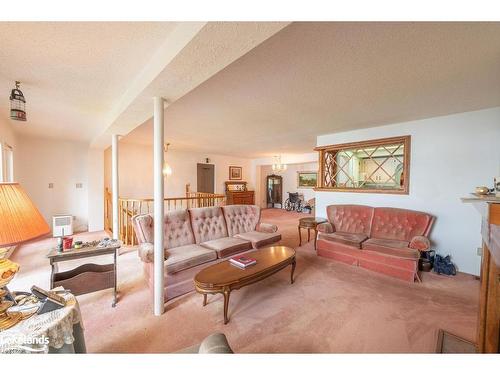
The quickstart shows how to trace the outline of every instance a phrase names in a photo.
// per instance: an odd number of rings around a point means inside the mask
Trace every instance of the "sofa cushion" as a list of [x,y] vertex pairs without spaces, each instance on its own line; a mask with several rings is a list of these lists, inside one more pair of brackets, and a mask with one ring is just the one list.
[[260,219],[260,207],[253,205],[230,205],[222,207],[227,226],[229,236],[234,236],[238,234],[253,231],[255,231]]
[[168,249],[166,252],[167,258],[165,262],[165,269],[167,273],[174,273],[208,262],[218,259],[215,251],[206,248],[195,244]]
[[234,237],[225,237],[201,243],[200,245],[209,249],[216,251],[219,258],[223,258],[244,251],[252,249],[252,243],[249,241]]
[[398,240],[408,242],[415,236],[427,236],[433,221],[433,216],[422,212],[415,211],[404,209],[381,207],[375,208],[370,237],[372,238]]
[[[164,215],[164,248],[167,249],[196,243],[192,230],[188,210],[177,210],[168,212]],[[133,227],[139,243],[154,243],[154,222],[152,214],[141,214],[133,217],[132,219]]]
[[281,235],[278,233],[269,233],[253,231],[249,231],[251,232],[241,233],[236,235],[235,237],[238,238],[252,242],[251,243],[254,248],[259,248],[267,245],[272,244],[281,240]]
[[410,259],[414,259],[419,260],[420,254],[418,250],[408,248],[408,242],[406,241],[393,240],[377,239],[372,239],[365,240],[362,244],[362,250],[371,251],[387,255],[403,258]]
[[332,205],[327,207],[327,215],[330,222],[336,232],[353,233],[359,233],[369,236],[371,228],[372,219],[374,210],[373,207],[361,205]]
[[362,234],[351,233],[341,232],[337,232],[329,233],[319,232],[318,239],[322,239],[324,240],[336,242],[355,247],[359,249],[361,248],[361,243],[368,238],[366,235]]
[[187,245],[194,244],[195,240],[192,230],[188,210],[178,210],[176,211],[172,211],[165,214],[164,237],[165,248],[169,249]]
[[214,240],[228,236],[225,220],[222,211],[220,207],[206,207],[202,208],[197,208],[189,209],[192,227],[195,239],[197,244],[204,242]]

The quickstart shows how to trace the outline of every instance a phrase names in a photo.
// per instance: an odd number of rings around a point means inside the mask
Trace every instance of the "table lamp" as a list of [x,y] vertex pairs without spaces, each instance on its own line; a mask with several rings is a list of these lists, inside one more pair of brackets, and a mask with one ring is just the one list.
[[[25,192],[18,183],[0,183],[0,247],[6,247],[18,244],[39,237],[48,233],[50,229],[43,217]],[[13,278],[19,269],[19,265],[7,259],[0,259],[0,331],[10,328],[22,319],[20,315],[10,315],[6,313],[7,309],[13,305],[13,302],[4,298],[8,293],[6,286]]]

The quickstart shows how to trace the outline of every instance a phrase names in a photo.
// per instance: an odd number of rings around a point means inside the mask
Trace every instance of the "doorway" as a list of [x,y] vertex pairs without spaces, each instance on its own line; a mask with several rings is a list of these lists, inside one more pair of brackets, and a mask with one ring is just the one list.
[[215,179],[214,173],[215,167],[213,164],[207,164],[197,163],[197,192],[214,193]]

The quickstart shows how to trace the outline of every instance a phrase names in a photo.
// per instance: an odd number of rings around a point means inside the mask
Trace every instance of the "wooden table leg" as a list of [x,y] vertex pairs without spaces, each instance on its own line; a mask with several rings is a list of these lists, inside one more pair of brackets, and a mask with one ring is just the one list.
[[299,248],[301,245],[302,240],[301,235],[301,228],[299,224],[298,228],[299,236]]
[[203,298],[204,296],[203,301],[203,306],[206,306],[207,304],[207,294],[203,294]]
[[314,249],[316,252],[317,248],[316,246],[318,231],[315,227],[314,232],[315,232],[314,241]]
[[224,288],[223,295],[224,293],[224,324],[227,324],[229,320],[227,316],[228,314],[228,309],[230,293],[230,289],[228,288]]
[[307,228],[308,234],[307,241],[310,242],[310,228]]
[[54,287],[55,273],[56,275],[57,269],[56,264],[51,258],[50,262],[51,266],[51,272],[50,285],[50,289],[53,289]]
[[116,248],[114,252],[113,271],[114,283],[113,298],[112,307],[115,307],[117,302],[117,250]]
[[295,283],[294,282],[294,273],[296,266],[296,260],[294,259],[292,263],[291,278],[291,284]]

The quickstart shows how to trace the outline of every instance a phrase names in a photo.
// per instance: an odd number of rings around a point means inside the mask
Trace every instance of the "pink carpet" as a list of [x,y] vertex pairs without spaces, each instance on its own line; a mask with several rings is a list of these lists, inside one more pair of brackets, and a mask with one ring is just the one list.
[[[223,325],[222,296],[210,296],[208,305],[202,308],[202,297],[194,292],[173,301],[168,305],[166,313],[159,318],[152,315],[151,296],[143,278],[141,265],[134,248],[123,248],[118,260],[120,298],[116,308],[111,308],[111,290],[101,291],[78,297],[82,312],[88,351],[97,353],[118,352],[172,352],[199,342],[208,335],[217,331],[225,332],[234,351],[240,353],[413,353],[434,351],[439,327],[470,340],[474,340],[478,307],[479,283],[472,275],[459,274],[455,277],[446,277],[424,272],[422,284],[410,284],[316,256],[311,242],[297,249],[296,283],[289,284],[289,268],[265,280],[232,293],[229,310],[230,324]],[[14,290],[28,289],[33,284],[48,288],[50,267],[45,255],[49,247],[56,243],[52,238],[21,246],[13,255],[13,260],[20,263],[22,268],[10,286]],[[298,246],[297,219],[306,215],[271,209],[262,212],[263,221],[277,224],[284,237],[282,245]],[[99,232],[74,236],[83,239],[100,238],[105,233]]]

